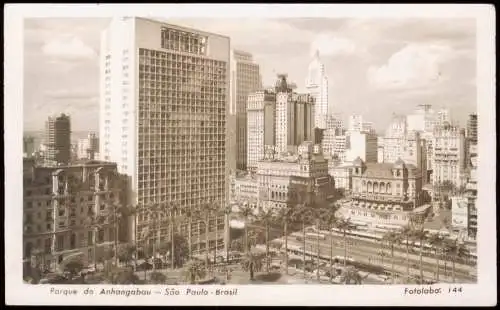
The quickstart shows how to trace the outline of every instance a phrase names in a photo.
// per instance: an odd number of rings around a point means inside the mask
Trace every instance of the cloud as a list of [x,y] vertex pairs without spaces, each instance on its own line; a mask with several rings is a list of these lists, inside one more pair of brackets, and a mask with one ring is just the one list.
[[61,99],[68,100],[79,100],[83,99],[94,100],[99,96],[94,92],[90,92],[85,90],[78,89],[74,90],[70,90],[69,89],[65,90],[55,90],[45,91],[45,96],[49,98],[57,100]]
[[333,33],[323,33],[316,36],[311,44],[310,53],[313,54],[318,49],[321,55],[333,56],[351,54],[355,53],[358,49],[354,42],[353,42],[348,39],[339,36]]
[[47,56],[68,59],[92,59],[96,57],[96,53],[92,48],[88,46],[79,38],[75,36],[63,36],[52,40],[44,44],[42,48],[42,52]]
[[441,65],[452,57],[452,51],[448,46],[439,45],[409,44],[391,56],[385,65],[379,67],[371,66],[368,70],[368,79],[371,85],[377,88],[394,89],[420,88],[429,86],[442,81],[444,77],[441,69]]

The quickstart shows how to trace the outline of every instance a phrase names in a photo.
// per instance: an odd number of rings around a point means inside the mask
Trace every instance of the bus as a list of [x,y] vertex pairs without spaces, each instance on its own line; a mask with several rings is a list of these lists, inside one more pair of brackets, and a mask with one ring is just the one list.
[[308,232],[310,233],[306,233],[305,235],[307,239],[315,239],[315,240],[319,238],[321,240],[325,240],[326,238],[327,237],[323,234],[317,233]]

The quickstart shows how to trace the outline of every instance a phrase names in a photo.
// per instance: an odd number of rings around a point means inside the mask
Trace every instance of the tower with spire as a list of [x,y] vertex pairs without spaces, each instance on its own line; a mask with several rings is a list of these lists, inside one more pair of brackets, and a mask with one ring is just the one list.
[[326,121],[329,113],[328,104],[328,79],[326,75],[324,66],[320,59],[320,55],[319,50],[316,50],[313,58],[308,67],[308,72],[305,85],[308,93],[313,97],[315,101],[314,112],[315,128],[326,129]]

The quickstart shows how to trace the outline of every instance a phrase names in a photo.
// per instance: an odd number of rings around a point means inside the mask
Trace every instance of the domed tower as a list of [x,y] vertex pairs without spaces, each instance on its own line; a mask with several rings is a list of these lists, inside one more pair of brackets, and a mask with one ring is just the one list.
[[366,166],[362,159],[358,156],[353,162],[353,175],[361,176],[364,172],[366,170]]
[[290,88],[288,85],[287,79],[287,75],[285,74],[278,74],[277,79],[275,83],[275,91],[278,92],[290,92],[291,89]]

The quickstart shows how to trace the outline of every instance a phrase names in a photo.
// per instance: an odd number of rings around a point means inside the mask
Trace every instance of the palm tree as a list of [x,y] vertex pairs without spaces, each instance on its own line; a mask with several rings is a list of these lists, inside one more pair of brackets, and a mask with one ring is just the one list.
[[270,208],[266,208],[265,210],[264,208],[259,212],[258,219],[264,224],[265,228],[265,234],[266,256],[266,272],[269,273],[270,262],[269,249],[269,230],[270,226],[274,221],[274,214]]
[[254,212],[253,208],[247,203],[243,203],[245,204],[239,206],[239,211],[240,215],[244,218],[244,233],[245,243],[244,241],[245,247],[245,252],[248,252],[249,247],[248,238],[248,225],[250,220],[253,216]]
[[283,226],[283,232],[285,251],[285,274],[289,275],[288,274],[288,224],[292,215],[292,211],[294,211],[289,207],[288,203],[287,206],[282,208],[277,211],[276,218],[277,220],[282,222]]
[[318,209],[313,209],[311,210],[311,214],[313,218],[316,223],[317,230],[316,239],[317,255],[316,260],[317,258],[316,274],[317,280],[319,283],[320,279],[320,272],[319,274],[320,266],[320,235],[319,233],[321,221],[323,213],[322,209],[316,208]]
[[209,244],[209,225],[210,217],[212,213],[212,205],[210,204],[206,204],[203,209],[203,221],[205,225],[205,262],[207,269],[209,266],[209,249],[210,251]]
[[337,221],[337,217],[336,214],[337,210],[336,206],[331,208],[327,208],[323,209],[322,220],[323,223],[327,226],[329,231],[330,245],[330,268],[329,277],[330,283],[331,283],[333,276],[333,250],[334,242],[333,233],[333,229],[336,225]]
[[87,219],[85,220],[86,224],[86,226],[91,228],[92,230],[92,236],[93,254],[94,269],[97,271],[97,239],[98,231],[102,229],[105,225],[105,218],[102,216],[96,216],[92,211],[90,214],[89,212]]
[[423,275],[423,248],[428,238],[428,231],[427,231],[422,228],[413,231],[413,238],[415,238],[419,243],[420,244],[419,249],[419,262],[420,278],[422,282],[424,278]]
[[178,209],[177,205],[174,204],[167,207],[169,214],[169,219],[170,233],[171,241],[170,239],[171,247],[170,251],[171,253],[171,267],[173,271],[175,268],[175,244],[174,240],[175,228],[175,218],[177,214]]
[[452,263],[452,282],[455,283],[456,281],[455,268],[455,264],[457,260],[458,259],[469,256],[469,251],[466,247],[463,242],[459,242],[456,238],[455,240],[447,240],[444,244],[444,253],[451,259]]
[[185,216],[187,217],[188,223],[188,253],[189,259],[192,259],[192,224],[193,216],[194,218],[197,214],[197,210],[195,209],[190,205],[190,206],[186,211]]
[[219,202],[215,201],[213,203],[212,201],[211,208],[212,212],[214,215],[215,235],[215,249],[213,258],[215,259],[213,261],[215,265],[217,262],[218,239],[218,217],[224,212],[220,208]]
[[392,279],[393,285],[395,282],[395,278],[394,249],[395,245],[399,243],[401,239],[401,235],[398,232],[394,231],[387,231],[382,238],[383,241],[388,243],[390,247],[391,251],[391,269]]
[[[229,218],[230,215],[232,211],[232,206],[230,205],[226,205],[223,210],[223,212],[225,220],[225,232],[230,229]],[[230,241],[230,235],[228,232],[227,236],[229,236],[228,238],[229,239],[225,241],[226,251],[226,261],[228,264],[229,260],[229,255],[231,240]]]
[[402,238],[403,238],[405,242],[406,254],[406,277],[409,282],[410,276],[410,264],[409,255],[410,241],[413,237],[414,233],[414,231],[412,227],[408,225],[406,225],[400,229],[400,234]]
[[428,237],[429,243],[434,249],[436,260],[436,282],[439,282],[440,266],[439,267],[440,259],[440,253],[443,248],[444,244],[444,238],[441,234],[437,233],[433,233]]
[[305,230],[306,223],[309,223],[314,216],[311,205],[304,202],[305,203],[300,203],[296,205],[293,211],[293,217],[295,222],[301,223],[302,227],[303,255],[303,268],[304,280],[306,280],[306,228]]
[[346,266],[347,258],[347,233],[351,231],[353,227],[353,225],[350,220],[349,218],[341,218],[336,221],[336,228],[340,230],[341,231],[343,235],[344,247],[344,264],[343,262],[344,267]]

